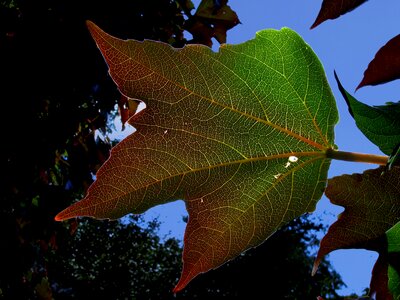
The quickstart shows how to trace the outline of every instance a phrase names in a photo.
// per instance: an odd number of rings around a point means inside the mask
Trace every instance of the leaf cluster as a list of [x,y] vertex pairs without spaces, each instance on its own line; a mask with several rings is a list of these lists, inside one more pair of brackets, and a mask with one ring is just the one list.
[[[390,102],[383,105],[369,106],[359,101],[344,89],[336,73],[335,74],[339,89],[347,103],[351,115],[354,119],[358,127],[369,140],[380,148],[382,152],[390,156],[386,167],[367,171],[362,174],[346,175],[330,179],[326,193],[332,203],[344,206],[345,210],[340,219],[332,225],[322,242],[315,266],[319,265],[317,260],[324,255],[336,249],[361,248],[377,251],[380,255],[372,273],[370,288],[372,294],[375,294],[377,299],[397,299],[400,295],[398,280],[399,276],[398,257],[396,248],[389,248],[397,239],[396,224],[399,220],[397,209],[400,192],[399,186],[400,178],[399,156],[400,138],[400,114],[399,103]],[[397,35],[379,50],[364,72],[364,76],[356,90],[367,85],[376,85],[400,79],[400,35]],[[324,0],[319,14],[312,28],[317,26],[327,19],[333,19],[354,9],[367,1],[348,1],[344,6],[342,1]]]

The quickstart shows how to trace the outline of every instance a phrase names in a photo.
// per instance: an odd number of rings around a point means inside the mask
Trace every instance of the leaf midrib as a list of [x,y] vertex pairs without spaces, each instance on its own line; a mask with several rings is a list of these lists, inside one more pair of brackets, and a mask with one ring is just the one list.
[[[59,215],[58,217],[60,220],[81,215],[77,212],[86,210],[90,207],[96,207],[105,203],[114,202],[113,208],[117,206],[119,201],[128,195],[137,191],[141,189],[146,189],[151,186],[172,178],[178,176],[182,176],[182,179],[188,174],[222,167],[237,164],[244,164],[253,162],[258,161],[277,159],[281,158],[285,158],[293,155],[298,157],[305,156],[316,156],[311,159],[301,163],[297,166],[291,169],[290,169],[276,180],[267,191],[271,190],[279,182],[285,178],[296,170],[319,159],[326,159],[326,154],[323,152],[292,152],[271,156],[256,157],[244,160],[239,160],[231,162],[218,164],[213,166],[204,167],[193,169],[166,177],[160,180],[156,180],[152,182],[147,185],[139,187],[138,189],[125,192],[119,189],[112,185],[104,184],[98,187],[99,189],[102,186],[109,186],[120,191],[122,193],[116,198],[111,198],[111,199],[99,202],[95,205],[84,206],[84,207],[79,206],[79,208],[74,210],[69,210],[67,215]],[[144,199],[144,195],[142,199],[135,208],[131,209],[132,211],[136,209],[142,202]],[[84,200],[90,198],[90,189],[87,196]],[[179,184],[174,193],[175,194],[179,188],[182,181]],[[99,172],[101,172],[103,168],[99,168]],[[124,181],[128,181],[126,179],[122,178]],[[151,150],[147,148],[146,150]],[[156,149],[151,149],[156,151]],[[110,169],[106,170],[109,171]]]
[[[278,181],[279,182],[289,174],[290,174],[296,170],[301,166],[302,167],[318,159],[325,159],[327,155],[323,152],[312,151],[308,152],[292,152],[275,155],[267,156],[262,156],[222,163],[211,166],[203,167],[192,169],[165,177],[161,179],[154,181],[146,185],[140,186],[139,188],[130,190],[119,195],[118,200],[114,198],[97,203],[95,206],[110,202],[116,202],[130,194],[142,189],[146,189],[151,186],[172,178],[182,176],[182,178],[189,174],[203,171],[208,170],[220,168],[232,165],[241,164],[239,165],[255,162],[264,161],[282,158],[287,158],[291,156],[301,157],[304,156],[314,156],[312,159],[302,162],[297,166],[293,168],[289,169],[278,178],[271,187],[272,189]],[[140,148],[135,148],[138,150],[149,150],[158,151],[158,149]],[[140,205],[143,200],[141,200],[136,207]],[[106,171],[108,172],[113,169],[111,168]],[[107,185],[114,188],[116,188],[112,185]],[[87,207],[79,209],[80,210],[86,209]],[[127,181],[126,179],[119,177],[125,181]],[[88,193],[88,197],[90,197],[90,193]],[[103,171],[100,168],[99,172]],[[101,189],[101,186],[97,187]],[[177,189],[179,188],[179,184]],[[101,185],[104,186],[105,184]]]

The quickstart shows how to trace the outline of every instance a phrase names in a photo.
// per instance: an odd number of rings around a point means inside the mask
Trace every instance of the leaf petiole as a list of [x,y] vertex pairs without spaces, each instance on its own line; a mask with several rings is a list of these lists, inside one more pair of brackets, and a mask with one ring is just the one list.
[[326,152],[326,157],[329,158],[339,160],[355,162],[366,163],[382,165],[386,165],[388,161],[388,156],[380,155],[376,155],[359,153],[340,151],[332,149],[328,149]]

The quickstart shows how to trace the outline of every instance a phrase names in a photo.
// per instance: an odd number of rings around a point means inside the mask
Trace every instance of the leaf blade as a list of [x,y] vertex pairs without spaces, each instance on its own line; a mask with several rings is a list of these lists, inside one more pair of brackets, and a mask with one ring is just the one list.
[[344,1],[340,0],[323,0],[319,13],[316,19],[310,29],[312,29],[316,27],[325,21],[329,19],[335,19],[339,17],[344,14],[348,13],[367,1],[368,0],[348,0]]
[[[325,236],[322,240],[317,259],[337,249],[362,248],[371,250],[375,250],[374,245],[368,243],[380,237],[397,222],[400,217],[400,209],[393,209],[398,201],[397,196],[400,195],[400,183],[398,179],[400,175],[400,168],[394,167],[392,171],[382,174],[384,167],[365,171],[363,174],[341,175],[328,180],[328,186],[325,193],[333,204],[345,207],[345,211],[339,216],[337,221],[332,225]],[[379,222],[383,217],[385,220]],[[377,222],[368,222],[372,220]]]
[[356,90],[362,87],[369,85],[376,85],[392,81],[393,80],[400,79],[400,34],[390,40],[382,47],[378,51],[375,55],[374,59],[370,62],[367,68],[364,73],[363,79],[357,87]]
[[350,113],[355,120],[357,126],[369,140],[379,147],[382,152],[388,155],[393,154],[394,159],[395,157],[394,150],[400,142],[400,103],[389,103],[384,106],[377,106],[371,107],[361,102],[356,99],[346,91],[340,82],[335,71],[335,76],[339,89],[347,103]]
[[[340,215],[335,223],[331,225],[327,233],[321,241],[319,250],[314,265],[313,273],[315,273],[322,257],[333,251],[340,249],[352,249],[350,248],[373,250],[381,254],[374,268],[373,276],[371,280],[371,290],[375,291],[379,295],[378,299],[384,299],[388,292],[387,281],[386,238],[386,231],[400,220],[399,196],[400,194],[400,167],[393,167],[392,170],[384,173],[385,167],[381,167],[376,169],[368,170],[362,174],[342,175],[328,180],[328,186],[325,192],[326,196],[330,199],[331,203],[345,207],[344,212]],[[385,282],[384,286],[381,282]]]
[[147,108],[131,118],[130,122],[138,130],[114,147],[107,163],[100,168],[96,181],[90,188],[85,199],[57,215],[58,220],[85,215],[101,218],[117,218],[129,212],[140,213],[155,205],[184,198],[189,214],[189,219],[185,235],[184,270],[175,291],[182,289],[196,275],[218,266],[247,249],[260,243],[286,222],[305,212],[313,210],[324,189],[329,162],[324,151],[333,146],[333,128],[338,118],[334,99],[327,83],[322,66],[314,54],[298,35],[289,29],[259,32],[255,39],[240,45],[224,45],[217,54],[204,46],[192,45],[178,50],[157,42],[122,41],[106,34],[90,22],[89,27],[110,68],[110,73],[123,94],[129,97],[145,101]]

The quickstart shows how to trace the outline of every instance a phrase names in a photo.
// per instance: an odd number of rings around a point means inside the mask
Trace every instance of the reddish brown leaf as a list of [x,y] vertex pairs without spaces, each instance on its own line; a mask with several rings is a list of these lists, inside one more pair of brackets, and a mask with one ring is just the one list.
[[400,79],[400,34],[393,38],[377,52],[373,60],[369,63],[368,67],[364,73],[364,76],[357,88],[358,89],[364,86],[371,85],[376,85],[388,82],[396,79]]
[[72,237],[75,234],[78,228],[78,223],[77,219],[71,219],[70,222],[69,233]]
[[306,212],[313,210],[325,187],[329,162],[326,151],[333,147],[333,128],[337,118],[336,106],[320,63],[310,48],[296,33],[289,29],[260,31],[254,39],[240,45],[223,45],[217,53],[202,45],[190,45],[180,49],[175,49],[166,44],[150,41],[125,41],[112,37],[90,22],[89,29],[110,68],[110,73],[122,93],[128,97],[144,101],[147,108],[130,119],[137,131],[115,146],[108,161],[101,167],[85,199],[71,206],[56,216],[56,221],[81,216],[90,216],[98,218],[118,218],[128,213],[141,213],[153,206],[180,199],[184,200],[189,216],[184,239],[183,272],[174,292],[181,290],[198,274],[217,267],[248,249],[257,246],[288,221]]
[[[315,273],[323,256],[335,250],[355,248],[373,250],[384,254],[386,250],[385,243],[385,232],[400,220],[400,167],[394,167],[391,171],[383,173],[385,167],[381,167],[376,169],[368,170],[362,174],[344,175],[332,178],[328,182],[328,186],[325,193],[332,203],[338,205],[345,207],[345,211],[339,216],[337,221],[330,227],[327,233],[321,242],[320,247],[314,266],[313,273]],[[386,286],[387,284],[387,277],[381,272],[382,264],[386,260],[381,259],[377,264],[374,271],[374,277],[371,283],[371,287],[375,290],[377,294],[383,295],[384,291],[376,286],[381,285],[382,278],[386,278]],[[380,299],[388,299],[381,297]]]
[[380,255],[372,271],[372,276],[370,286],[370,294],[375,295],[375,299],[380,300],[378,299],[387,300],[392,300],[393,298],[389,290],[388,285],[388,269],[389,265],[387,260],[386,255]]
[[338,205],[345,207],[345,211],[339,216],[337,221],[330,227],[327,233],[322,240],[314,268],[318,267],[321,258],[325,255],[335,250],[340,249],[360,248],[372,250],[377,250],[377,239],[385,235],[386,231],[396,224],[400,219],[400,167],[395,167],[389,172],[381,173],[385,170],[384,166],[379,168],[365,171],[363,174],[343,175],[328,180],[328,186],[325,193],[332,203]]
[[323,22],[329,19],[335,19],[346,13],[351,11],[362,4],[368,0],[324,0],[321,7],[320,11],[314,23],[311,27],[311,29],[316,27]]
[[186,28],[193,36],[193,42],[203,44],[208,46],[212,46],[212,38],[214,38],[220,43],[226,43],[226,32],[235,26],[240,23],[238,16],[227,4],[228,0],[219,1],[219,4],[212,0],[203,0],[199,6],[193,18],[187,23]]
[[133,99],[131,99],[123,95],[122,94],[118,102],[119,112],[121,117],[121,121],[124,127],[125,124],[132,116],[136,114],[138,106],[140,102],[140,101]]

